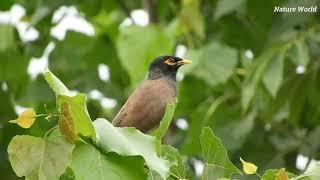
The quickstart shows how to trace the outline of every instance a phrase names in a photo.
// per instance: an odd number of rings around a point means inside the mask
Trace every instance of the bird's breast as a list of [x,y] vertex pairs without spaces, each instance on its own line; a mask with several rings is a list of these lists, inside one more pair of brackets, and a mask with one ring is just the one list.
[[147,80],[138,88],[131,94],[127,101],[118,114],[115,119],[119,119],[116,125],[119,126],[135,127],[143,132],[146,132],[155,127],[161,120],[165,112],[166,106],[169,102],[173,101],[176,96],[177,92],[175,82],[171,82],[165,78],[161,78],[153,80]]

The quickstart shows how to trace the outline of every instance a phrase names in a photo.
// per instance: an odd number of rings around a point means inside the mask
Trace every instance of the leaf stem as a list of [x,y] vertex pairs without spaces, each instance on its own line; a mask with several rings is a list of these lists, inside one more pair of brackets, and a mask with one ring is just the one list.
[[47,116],[49,114],[39,114],[34,117],[37,117]]
[[179,180],[181,179],[177,176],[171,173],[170,176],[178,180]]
[[255,173],[260,179],[261,177],[261,175],[256,172]]
[[44,140],[46,138],[48,134],[52,133],[57,127],[58,129],[58,125],[56,126],[55,126],[48,130],[44,136]]

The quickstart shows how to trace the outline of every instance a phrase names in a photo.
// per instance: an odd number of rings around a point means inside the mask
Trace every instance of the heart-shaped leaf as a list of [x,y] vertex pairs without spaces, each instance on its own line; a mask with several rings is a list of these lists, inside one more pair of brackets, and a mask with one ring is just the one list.
[[208,127],[204,127],[200,136],[200,141],[202,149],[202,151],[205,163],[205,167],[203,171],[203,179],[208,180],[213,180],[221,178],[230,178],[232,174],[237,173],[241,174],[241,171],[236,167],[231,162],[228,157],[227,152],[222,143],[220,139],[214,135],[213,131]]
[[141,133],[140,131],[134,128],[121,128],[115,127],[108,121],[104,119],[99,118],[93,122],[97,135],[97,143],[98,147],[102,149],[105,153],[110,152],[115,152],[120,155],[127,156],[142,156],[150,169],[160,174],[163,179],[166,179],[169,175],[170,164],[167,160],[163,159],[156,154],[159,152],[159,146],[158,141],[155,137]]
[[80,143],[82,144],[77,144],[75,149],[73,153],[72,164],[70,166],[74,173],[75,179],[81,180],[94,179],[100,179],[102,180],[106,179],[115,180],[122,180],[126,179],[135,180],[141,180],[146,179],[146,174],[144,168],[144,162],[142,158],[138,156],[130,157],[125,157],[111,153],[105,154],[101,152],[96,148],[89,144]]
[[74,144],[70,144],[61,134],[55,131],[49,137],[43,138],[25,135],[18,135],[13,138],[10,143],[8,147],[9,160],[14,171],[19,177],[23,177],[23,176],[27,179],[38,179],[57,180],[71,162],[72,152],[74,148]]

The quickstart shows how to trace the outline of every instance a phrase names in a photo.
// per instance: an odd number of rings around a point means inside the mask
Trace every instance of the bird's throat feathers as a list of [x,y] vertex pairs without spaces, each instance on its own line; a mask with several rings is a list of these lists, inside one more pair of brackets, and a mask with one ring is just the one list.
[[165,71],[159,68],[155,68],[151,70],[150,70],[148,75],[148,79],[151,80],[152,80],[165,77],[169,78],[175,81],[176,81],[176,73],[178,72],[166,71]]
[[149,72],[148,79],[149,80],[155,80],[161,78],[163,78],[168,84],[170,86],[176,91],[177,89],[176,72],[175,73],[171,72],[163,72],[163,70],[159,70],[161,69],[157,70],[154,70]]

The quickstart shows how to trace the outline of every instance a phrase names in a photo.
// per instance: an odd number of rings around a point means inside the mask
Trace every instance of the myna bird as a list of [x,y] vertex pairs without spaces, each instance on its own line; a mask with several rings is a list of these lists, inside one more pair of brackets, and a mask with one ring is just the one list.
[[157,58],[150,64],[149,69],[148,79],[143,82],[129,97],[112,122],[114,126],[121,127],[134,127],[145,133],[157,126],[161,120],[165,112],[166,106],[169,102],[172,102],[177,95],[177,86],[176,75],[178,70],[182,65],[191,63],[191,61],[182,59],[178,57],[170,56],[161,56]]

